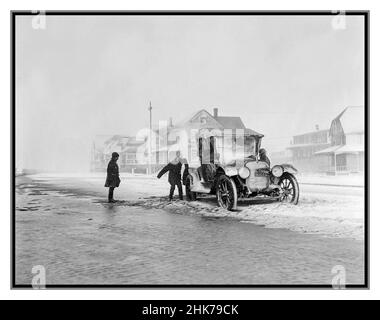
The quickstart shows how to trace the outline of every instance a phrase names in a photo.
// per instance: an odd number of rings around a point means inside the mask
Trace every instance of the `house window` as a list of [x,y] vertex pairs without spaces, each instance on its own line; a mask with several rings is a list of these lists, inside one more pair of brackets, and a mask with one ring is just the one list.
[[346,165],[346,154],[341,154],[336,156],[337,166]]
[[124,161],[128,164],[135,164],[136,162],[136,153],[126,153],[125,158],[126,156],[126,161]]

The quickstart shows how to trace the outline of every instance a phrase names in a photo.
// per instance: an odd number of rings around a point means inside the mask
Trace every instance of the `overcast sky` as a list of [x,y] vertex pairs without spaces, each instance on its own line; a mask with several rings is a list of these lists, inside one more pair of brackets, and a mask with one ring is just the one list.
[[218,107],[220,116],[240,116],[246,126],[264,134],[263,144],[269,152],[281,150],[288,146],[292,135],[314,130],[316,123],[321,129],[328,128],[332,119],[347,106],[364,104],[364,17],[346,17],[346,29],[333,28],[332,17],[288,16],[85,16],[47,16],[45,30],[32,28],[32,16],[18,17],[16,24],[16,166],[43,170],[80,171],[88,169],[91,141],[96,134],[117,134],[134,135],[139,129],[149,126],[148,104],[152,101],[154,123],[173,117],[174,123],[203,108],[211,112],[213,107]]

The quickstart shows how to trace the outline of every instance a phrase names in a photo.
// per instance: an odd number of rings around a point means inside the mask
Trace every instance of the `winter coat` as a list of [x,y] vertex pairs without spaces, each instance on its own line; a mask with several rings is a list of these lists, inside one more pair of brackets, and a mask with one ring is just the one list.
[[[167,165],[158,173],[157,178],[159,178],[167,172],[169,172],[168,181],[171,185],[175,185],[179,183],[181,183],[181,176],[182,162],[175,163],[171,162]],[[183,176],[184,180],[187,177],[188,173],[188,165],[189,164],[185,163],[185,170]]]
[[269,158],[265,155],[261,155],[260,160],[267,163],[270,168],[271,164],[271,163]]
[[107,176],[105,184],[105,187],[119,187],[120,183],[119,172],[119,168],[115,160],[110,160],[110,161],[107,168]]
[[[267,163],[270,168],[271,164],[269,157],[268,157],[265,155],[261,155],[260,160],[261,161]],[[251,159],[256,161],[256,157],[253,155],[247,157],[247,158]]]

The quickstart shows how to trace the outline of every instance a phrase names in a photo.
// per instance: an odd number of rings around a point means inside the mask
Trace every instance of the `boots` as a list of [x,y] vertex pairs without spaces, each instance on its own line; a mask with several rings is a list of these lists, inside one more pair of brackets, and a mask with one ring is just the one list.
[[113,195],[114,187],[110,187],[109,189],[108,200],[109,203],[112,203],[117,202],[113,199]]

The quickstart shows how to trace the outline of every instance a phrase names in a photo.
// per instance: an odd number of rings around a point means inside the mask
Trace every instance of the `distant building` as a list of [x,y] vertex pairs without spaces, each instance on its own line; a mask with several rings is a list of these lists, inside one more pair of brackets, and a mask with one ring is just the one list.
[[139,141],[132,137],[117,135],[100,135],[95,137],[93,143],[91,161],[91,171],[105,171],[108,163],[111,158],[112,152],[118,152],[120,156],[118,163],[119,165],[120,171],[133,172],[131,171],[142,172],[146,172],[146,163],[145,159],[138,158],[139,153],[137,152],[138,148],[144,145],[145,141]]
[[325,170],[326,164],[323,159],[315,155],[318,152],[330,146],[329,133],[328,129],[321,130],[317,127],[315,128],[319,130],[294,136],[291,145],[288,149],[291,153],[291,160],[293,164],[299,171],[304,172],[314,172],[318,171],[320,172]]
[[272,164],[281,164],[292,163],[292,152],[288,149],[286,149],[286,150],[270,152],[268,155],[270,158]]
[[[253,130],[246,128],[240,117],[233,117],[219,116],[218,112],[218,108],[214,108],[213,115],[203,109],[190,116],[181,122],[173,125],[172,120],[169,121],[166,133],[154,129],[152,136],[150,159],[148,150],[149,140],[149,135],[134,138],[120,135],[108,136],[97,136],[93,144],[91,165],[92,171],[104,171],[111,156],[111,153],[115,151],[120,154],[119,163],[120,171],[129,172],[146,172],[150,161],[153,173],[161,168],[163,163],[167,163],[174,155],[177,150],[197,162],[197,148],[192,145],[198,141],[191,136],[193,132],[199,132],[204,129],[209,130],[217,129],[222,131],[226,129],[232,132],[239,130],[245,133],[255,133]],[[224,145],[218,145],[217,149],[222,149]]]
[[351,106],[346,108],[332,121],[329,132],[330,141],[331,141],[330,147],[324,149],[320,151],[316,152],[316,156],[323,157],[327,159],[326,171],[334,174],[357,173],[364,171],[364,108],[361,106]]
[[220,160],[226,161],[233,158],[235,152],[232,145],[237,142],[231,140],[236,138],[237,129],[242,134],[256,134],[258,133],[246,127],[240,117],[230,116],[220,116],[218,108],[213,108],[213,115],[204,109],[197,112],[175,126],[171,130],[171,134],[173,137],[177,137],[177,143],[171,146],[168,155],[171,151],[180,150],[182,154],[188,154],[189,160],[193,162],[192,165],[196,165],[198,161],[197,153],[198,151],[196,146],[198,137],[192,137],[192,133],[196,132],[198,136],[202,130],[215,130],[223,133],[227,137],[230,133],[231,141],[227,138],[223,140],[218,138],[216,141],[216,149],[223,159]]
[[363,172],[364,168],[364,109],[362,106],[346,107],[331,123],[330,129],[322,130],[318,130],[308,133],[294,136],[290,147],[288,147],[292,154],[292,163],[302,172],[322,172],[330,174],[341,174],[358,173]]

